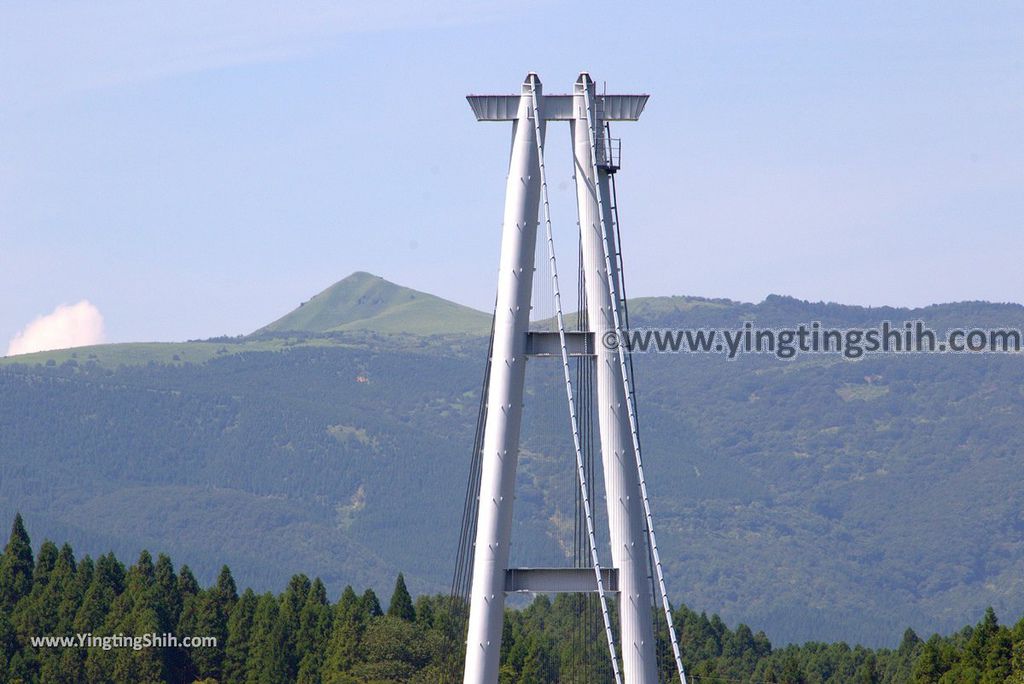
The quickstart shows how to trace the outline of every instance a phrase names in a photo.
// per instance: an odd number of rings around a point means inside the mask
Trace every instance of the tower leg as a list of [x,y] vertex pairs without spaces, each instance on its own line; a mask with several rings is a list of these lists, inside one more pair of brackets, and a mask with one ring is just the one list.
[[[491,367],[483,445],[479,509],[475,546],[464,680],[465,684],[495,684],[498,680],[504,605],[505,572],[508,567],[514,492],[521,423],[526,359],[526,345],[530,311],[540,191],[539,166],[531,108],[531,80],[537,77],[531,73],[523,87],[513,137],[506,191]],[[545,122],[541,118],[542,136]]]
[[[616,331],[611,307],[619,307],[619,295],[609,284],[603,240],[610,239],[611,216],[607,175],[600,168],[595,176],[585,93],[594,104],[594,85],[588,75],[581,74],[574,88],[574,117],[571,121],[578,209],[589,321],[596,343],[596,381],[601,453],[608,511],[612,564],[619,572],[619,605],[623,675],[626,684],[655,684],[657,679],[647,555],[647,542],[643,526],[644,516],[627,409],[627,399],[617,353],[602,343],[608,333]],[[592,111],[597,141],[604,135],[594,107]],[[612,273],[611,283],[618,283],[617,274]],[[608,227],[608,236],[602,229],[602,210],[604,226]],[[609,243],[609,254],[615,254]]]

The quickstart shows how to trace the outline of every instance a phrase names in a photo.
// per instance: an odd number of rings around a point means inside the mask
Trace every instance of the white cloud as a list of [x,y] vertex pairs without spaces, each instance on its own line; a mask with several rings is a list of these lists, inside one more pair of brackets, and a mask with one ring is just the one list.
[[24,328],[10,341],[7,351],[8,356],[34,352],[83,346],[101,343],[104,338],[104,324],[103,317],[99,310],[87,300],[83,300],[73,305],[60,305],[50,314],[38,317]]

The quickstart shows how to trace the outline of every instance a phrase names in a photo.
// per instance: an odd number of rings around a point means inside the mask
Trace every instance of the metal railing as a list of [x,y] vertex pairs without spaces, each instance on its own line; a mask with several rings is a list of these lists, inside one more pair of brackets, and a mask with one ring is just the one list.
[[610,173],[614,173],[621,168],[621,139],[617,138],[612,138],[606,135],[601,135],[597,141],[597,156],[598,166]]

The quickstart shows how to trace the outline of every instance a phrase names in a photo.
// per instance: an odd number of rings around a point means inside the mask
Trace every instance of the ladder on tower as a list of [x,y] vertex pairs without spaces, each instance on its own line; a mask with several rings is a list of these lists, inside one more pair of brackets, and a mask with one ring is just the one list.
[[[610,289],[619,288],[614,294],[618,299],[617,306],[611,306],[616,335],[620,336],[618,349],[619,363],[627,397],[627,409],[641,496],[646,520],[644,526],[648,536],[648,550],[651,560],[651,580],[656,579],[661,600],[680,684],[687,684],[677,637],[654,531],[650,504],[642,462],[635,398],[632,379],[632,358],[627,345],[624,349],[622,337],[628,330],[624,308],[625,295],[622,280],[620,237],[617,227],[617,207],[609,212],[614,222],[613,226],[605,225],[603,199],[601,195],[600,182],[595,182],[595,188],[602,231],[606,272]],[[599,139],[609,139],[610,125],[594,114],[598,103],[591,103],[590,95],[585,95],[587,120],[595,179],[599,179]],[[612,193],[608,207],[615,207],[614,190],[614,173],[608,173]],[[612,266],[613,258],[618,268],[617,282],[613,281]]]

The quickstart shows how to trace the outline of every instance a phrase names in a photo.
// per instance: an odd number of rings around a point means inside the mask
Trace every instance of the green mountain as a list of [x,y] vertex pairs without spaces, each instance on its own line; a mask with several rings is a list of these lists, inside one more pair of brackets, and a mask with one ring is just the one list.
[[326,289],[281,318],[261,329],[257,333],[366,331],[426,335],[457,333],[476,334],[487,334],[490,322],[488,314],[415,290],[394,284],[378,276],[363,272],[356,272]]
[[[9,358],[0,367],[0,521],[20,509],[33,523],[36,538],[67,539],[83,552],[136,556],[142,547],[173,554],[208,582],[226,561],[242,583],[262,589],[282,586],[295,571],[323,577],[333,597],[348,582],[386,591],[400,569],[414,592],[445,591],[450,580],[486,348],[483,335],[391,335],[369,328],[288,333],[265,329],[255,336],[164,346],[117,345]],[[991,604],[1001,615],[1024,613],[1024,367],[1018,355],[878,355],[852,360],[833,355],[779,359],[772,355],[636,354],[636,371],[647,474],[670,591],[680,603],[763,627],[775,643],[811,639],[895,645],[907,625],[921,633],[955,630]],[[538,359],[530,364],[513,544],[513,563],[538,566],[565,563],[572,550],[574,468],[558,363]],[[1024,306],[973,302],[909,309],[839,306],[773,296],[758,304],[680,297],[639,299],[630,303],[634,327],[781,327],[816,321],[840,328],[923,320],[939,331],[955,326],[1024,328]],[[376,314],[335,321],[373,320]]]

